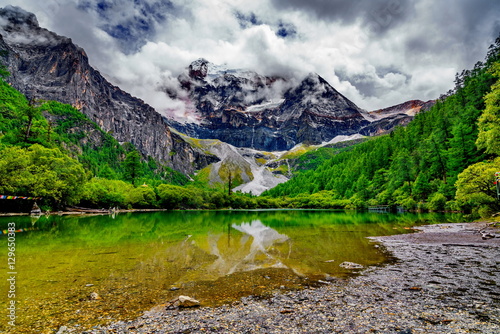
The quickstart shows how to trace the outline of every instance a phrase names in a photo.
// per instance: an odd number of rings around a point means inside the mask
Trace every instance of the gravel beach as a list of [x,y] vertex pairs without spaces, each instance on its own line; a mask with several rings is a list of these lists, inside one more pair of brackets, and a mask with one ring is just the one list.
[[[420,227],[420,233],[371,238],[395,258],[392,263],[366,269],[354,278],[323,282],[321,287],[289,292],[278,292],[268,298],[247,297],[230,305],[213,308],[170,309],[160,305],[131,322],[119,322],[85,331],[74,328],[61,327],[59,333],[290,333],[500,333],[500,230],[485,223],[466,223],[432,225]],[[489,232],[491,236],[484,239],[481,230]]]

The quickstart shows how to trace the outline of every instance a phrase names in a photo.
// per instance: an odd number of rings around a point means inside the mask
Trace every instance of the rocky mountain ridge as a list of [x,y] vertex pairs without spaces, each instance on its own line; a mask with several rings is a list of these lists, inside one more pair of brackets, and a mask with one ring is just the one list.
[[418,100],[412,100],[389,107],[368,112],[363,114],[367,120],[372,121],[369,135],[379,135],[388,133],[397,126],[406,126],[414,117],[414,116],[420,112],[429,110],[435,103],[435,100],[424,101]]
[[71,39],[56,34],[40,27],[35,16],[17,7],[0,8],[0,49],[6,51],[3,60],[11,74],[8,80],[14,87],[31,99],[53,100],[73,105],[97,124],[105,131],[112,134],[119,142],[132,142],[144,156],[150,156],[185,174],[189,174],[217,160],[214,156],[206,156],[200,151],[193,148],[180,137],[171,132],[161,115],[143,101],[134,97],[108,82],[100,73],[89,65],[88,58],[84,50],[73,44]]
[[185,73],[178,77],[181,86],[188,94],[190,105],[194,106],[197,122],[168,121],[173,128],[192,137],[203,139],[218,139],[238,147],[245,147],[267,151],[279,151],[288,150],[300,143],[316,145],[329,141],[338,136],[359,134],[369,136],[390,132],[396,125],[406,125],[421,108],[429,102],[413,100],[384,110],[367,112],[358,107],[351,101],[341,94],[319,75],[311,73],[301,80],[278,77],[267,77],[252,71],[231,69],[213,64],[201,58],[188,65]]
[[198,113],[199,123],[190,123],[170,122],[171,126],[181,132],[193,137],[205,139],[209,138],[218,139],[236,146],[268,151],[281,151],[290,149],[298,143],[318,144],[330,140],[338,135],[352,135],[371,123],[362,116],[362,110],[342,95],[317,74],[310,74],[299,82],[279,77],[267,77],[251,71],[232,70],[220,71],[212,71],[216,66],[204,59],[199,59],[189,65],[185,74],[179,77],[180,84],[188,93],[190,101]]
[[400,104],[385,108],[376,110],[369,112],[369,116],[374,119],[387,118],[387,117],[399,114],[405,114],[409,116],[414,116],[421,111],[425,111],[429,109],[435,104],[435,100],[426,101],[426,102],[419,100],[411,100]]

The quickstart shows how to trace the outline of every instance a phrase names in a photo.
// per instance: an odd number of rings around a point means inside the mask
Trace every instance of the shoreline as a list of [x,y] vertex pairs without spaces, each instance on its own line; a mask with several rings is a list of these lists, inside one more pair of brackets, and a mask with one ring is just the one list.
[[61,216],[64,215],[108,215],[118,213],[123,213],[146,212],[155,212],[172,211],[168,209],[123,209],[111,210],[89,209],[85,210],[79,211],[74,210],[45,212],[39,215],[33,215],[29,213],[0,213],[0,217],[30,216],[37,217],[55,215]]
[[[77,327],[69,328],[61,327],[58,333],[90,333],[94,334],[115,333],[329,333],[394,333],[398,334],[423,333],[500,333],[500,229],[483,222],[428,225],[418,227],[419,233],[370,238],[395,259],[393,263],[367,268],[356,277],[325,282],[324,286],[296,291],[278,292],[268,298],[250,296],[232,304],[214,308],[168,309],[164,306],[157,306],[133,321],[121,321],[83,331]],[[483,240],[479,230],[486,230],[497,237]]]
[[[324,208],[291,208],[285,207],[281,208],[277,207],[278,208],[254,208],[250,209],[244,208],[237,208],[201,209],[164,209],[160,208],[144,209],[102,209],[82,208],[81,211],[77,210],[53,211],[43,212],[39,215],[34,215],[30,213],[16,212],[11,213],[7,212],[0,212],[0,217],[31,216],[35,217],[55,215],[107,215],[117,213],[151,212],[182,211],[279,211],[277,210],[290,211],[349,211],[358,212],[357,210]],[[440,211],[434,213],[441,213],[445,214],[450,213],[462,213],[458,211]],[[406,211],[409,213],[421,213],[418,211]],[[358,211],[361,212],[371,212],[369,211]],[[425,212],[429,214],[433,212]]]

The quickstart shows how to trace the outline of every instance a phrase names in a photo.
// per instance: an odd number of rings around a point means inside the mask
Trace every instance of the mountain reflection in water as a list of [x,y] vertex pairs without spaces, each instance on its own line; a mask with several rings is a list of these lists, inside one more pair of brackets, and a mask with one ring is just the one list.
[[[204,265],[186,273],[176,284],[180,284],[189,281],[216,280],[220,277],[232,274],[236,272],[248,271],[266,268],[288,268],[281,261],[283,254],[274,247],[285,243],[289,243],[285,257],[291,250],[291,241],[289,237],[276,231],[276,230],[263,224],[260,220],[254,220],[250,223],[246,223],[228,225],[227,229],[227,234],[223,233],[211,234],[206,235],[206,240],[202,237],[191,240],[187,239],[184,243],[184,247],[189,248],[199,248],[214,257],[214,261]],[[188,249],[184,249],[185,253],[189,253]]]

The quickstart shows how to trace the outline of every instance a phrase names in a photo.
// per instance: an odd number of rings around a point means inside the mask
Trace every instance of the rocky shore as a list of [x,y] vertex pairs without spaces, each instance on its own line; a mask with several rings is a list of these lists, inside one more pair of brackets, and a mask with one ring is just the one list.
[[361,271],[359,276],[349,279],[324,282],[322,287],[282,293],[278,292],[269,298],[247,297],[231,305],[214,308],[195,308],[183,309],[159,306],[133,321],[115,323],[83,332],[77,328],[60,327],[59,333],[91,333],[95,334],[114,333],[397,333],[401,334],[420,333],[500,333],[500,230],[485,223],[465,223],[422,226],[419,233],[373,238],[382,247],[393,255],[395,260],[390,264]]

